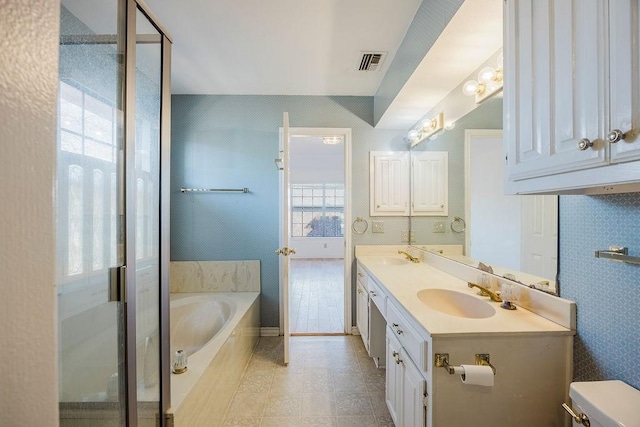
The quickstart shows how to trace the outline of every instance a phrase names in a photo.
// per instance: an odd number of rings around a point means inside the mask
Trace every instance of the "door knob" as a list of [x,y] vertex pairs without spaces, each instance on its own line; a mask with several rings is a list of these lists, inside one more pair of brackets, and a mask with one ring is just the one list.
[[593,142],[586,138],[584,138],[577,142],[578,149],[581,151],[584,151],[593,146]]
[[280,255],[287,256],[291,254],[295,254],[296,253],[295,249],[286,247],[285,247],[275,251],[276,254]]
[[620,141],[621,140],[625,139],[626,136],[627,135],[618,129],[613,129],[607,136],[607,141],[610,143],[616,143]]

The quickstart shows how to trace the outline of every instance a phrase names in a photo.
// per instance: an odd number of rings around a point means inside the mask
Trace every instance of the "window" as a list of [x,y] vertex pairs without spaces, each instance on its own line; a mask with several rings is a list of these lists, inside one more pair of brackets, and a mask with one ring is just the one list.
[[291,184],[291,237],[344,237],[344,186],[340,184]]

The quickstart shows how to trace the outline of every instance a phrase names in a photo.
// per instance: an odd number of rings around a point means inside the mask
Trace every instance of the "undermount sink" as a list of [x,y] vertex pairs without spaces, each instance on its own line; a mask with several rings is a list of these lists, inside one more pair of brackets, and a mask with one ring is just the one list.
[[495,315],[495,308],[489,303],[470,295],[455,291],[443,289],[425,289],[418,292],[417,295],[421,302],[432,309],[453,316],[468,318],[487,318]]
[[400,265],[407,264],[409,261],[406,259],[398,257],[388,256],[384,256],[386,257],[381,257],[377,260],[382,264],[391,265]]

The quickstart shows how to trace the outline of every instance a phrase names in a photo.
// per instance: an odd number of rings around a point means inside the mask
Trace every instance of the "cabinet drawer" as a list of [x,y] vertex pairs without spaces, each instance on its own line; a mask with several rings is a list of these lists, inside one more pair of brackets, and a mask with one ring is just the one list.
[[386,308],[387,298],[378,285],[374,280],[371,280],[368,285],[369,285],[369,294],[370,300],[375,304],[382,315],[387,320]]
[[386,310],[388,326],[394,331],[400,342],[419,369],[426,372],[428,370],[427,357],[427,342],[423,340],[416,330],[406,318],[394,305],[390,300],[388,300]]

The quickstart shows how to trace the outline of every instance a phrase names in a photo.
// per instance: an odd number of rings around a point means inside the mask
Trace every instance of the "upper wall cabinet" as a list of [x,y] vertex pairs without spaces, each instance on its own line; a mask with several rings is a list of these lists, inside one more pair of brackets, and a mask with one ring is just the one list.
[[370,216],[406,216],[410,214],[414,216],[446,216],[448,212],[448,153],[427,151],[411,153],[407,151],[401,152],[371,151],[370,156]]
[[640,47],[639,0],[571,0],[565,1],[505,0],[505,27],[504,116],[506,163],[506,192],[511,193],[601,193],[640,190],[640,143],[638,136],[640,125]]
[[411,196],[411,216],[448,216],[448,152],[441,152],[421,151],[412,153]]
[[409,152],[400,152],[370,151],[370,216],[409,216]]

